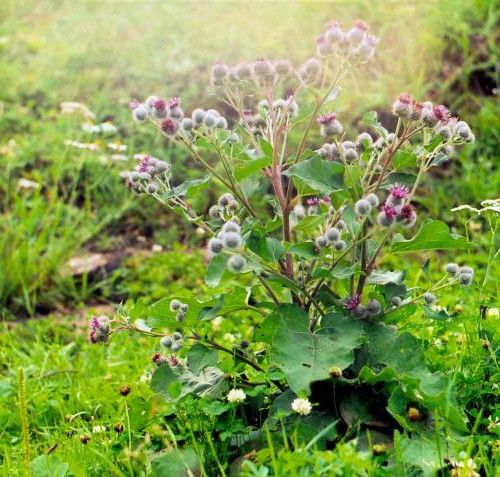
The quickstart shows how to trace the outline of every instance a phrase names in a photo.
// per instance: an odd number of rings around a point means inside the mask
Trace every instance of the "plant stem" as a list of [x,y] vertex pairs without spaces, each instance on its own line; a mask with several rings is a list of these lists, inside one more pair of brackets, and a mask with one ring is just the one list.
[[18,370],[18,387],[19,385],[18,393],[20,412],[21,426],[23,447],[24,457],[24,462],[27,469],[30,461],[29,427],[28,416],[27,411],[26,388],[24,369],[20,367]]

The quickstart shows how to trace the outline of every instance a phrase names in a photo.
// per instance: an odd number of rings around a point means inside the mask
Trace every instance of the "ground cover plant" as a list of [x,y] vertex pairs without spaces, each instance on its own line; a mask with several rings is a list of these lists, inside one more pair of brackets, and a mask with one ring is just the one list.
[[[498,396],[498,189],[497,40],[498,8],[489,0],[394,3],[355,1],[341,4],[298,2],[246,3],[243,15],[240,3],[98,3],[6,0],[0,4],[0,199],[1,258],[0,271],[0,467],[2,475],[497,475],[499,431]],[[408,110],[444,104],[452,116],[468,122],[476,140],[454,145],[453,157],[423,171],[407,211],[417,213],[416,223],[379,225],[379,212],[401,215],[403,204],[394,204],[397,195],[411,194],[423,156],[451,149],[428,122],[400,118],[411,137],[398,147],[379,187],[373,183],[382,170],[377,165],[399,141],[390,145],[399,119],[391,106]],[[323,63],[331,44],[320,39],[316,53],[312,38],[334,16],[347,32],[358,17],[365,19],[379,40],[374,56],[349,68],[337,88],[303,82],[301,66],[313,55]],[[293,73],[270,85],[265,81],[236,81],[223,70],[257,58],[289,58]],[[286,129],[287,136],[282,175],[283,187],[290,185],[290,241],[283,240],[282,211],[267,170]],[[460,248],[397,251],[429,223],[437,223]],[[160,132],[164,118],[175,128],[197,108],[216,116],[221,128],[195,127],[192,136]],[[364,282],[360,305],[355,311],[362,261],[363,242],[369,258],[378,253],[370,278],[382,271],[397,284]],[[213,255],[208,243],[217,247],[224,223],[239,220],[241,247]],[[106,344],[89,342],[88,320],[108,316],[113,330]],[[148,108],[146,121],[130,120],[130,109],[154,101],[147,94],[164,95],[165,108]],[[448,262],[474,269],[471,285],[459,285],[445,269]],[[340,239],[320,248],[337,213],[345,223]],[[311,170],[288,173],[311,118],[298,165],[311,164]],[[363,201],[371,184],[380,203],[362,217]],[[332,75],[349,62],[349,48],[329,60]],[[211,209],[229,191],[236,201],[215,218]],[[236,254],[246,259],[245,269],[237,273],[222,265]],[[335,113],[343,131],[340,136],[322,136],[322,128],[339,126],[327,113]],[[285,118],[281,109],[291,94],[299,109]],[[373,146],[350,145],[363,133],[371,135]],[[243,101],[247,123],[230,103]],[[212,173],[227,181],[233,170],[237,193]],[[337,340],[348,334],[340,363]],[[293,261],[293,279],[286,274],[288,252]],[[280,303],[279,308],[257,275],[266,282]],[[210,380],[221,375],[219,395]],[[325,103],[314,115],[315,104],[328,93]],[[310,179],[320,163],[320,181]],[[269,109],[269,92],[277,102]],[[285,315],[295,327],[285,328]],[[91,341],[105,338],[99,331]]]

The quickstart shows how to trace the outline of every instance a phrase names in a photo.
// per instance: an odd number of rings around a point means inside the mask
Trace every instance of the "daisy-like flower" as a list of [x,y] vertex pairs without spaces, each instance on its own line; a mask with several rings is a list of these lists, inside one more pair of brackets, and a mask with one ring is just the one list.
[[292,402],[291,406],[292,410],[301,415],[309,415],[312,409],[312,405],[308,399],[301,398],[297,398]]
[[246,399],[246,395],[244,391],[241,389],[231,389],[228,394],[227,397],[228,402],[233,403],[241,403]]

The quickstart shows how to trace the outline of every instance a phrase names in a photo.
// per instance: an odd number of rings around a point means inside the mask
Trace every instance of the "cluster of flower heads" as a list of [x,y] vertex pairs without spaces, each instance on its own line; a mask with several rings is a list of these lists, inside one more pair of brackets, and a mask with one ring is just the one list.
[[[383,226],[388,227],[395,223],[399,223],[405,227],[411,227],[416,224],[417,215],[412,205],[408,203],[409,192],[410,194],[409,188],[403,185],[395,184],[390,187],[388,196],[384,204],[381,205],[379,213],[377,217],[377,222]],[[374,201],[376,197],[375,194],[371,194],[366,198],[367,202],[371,199]]]
[[431,102],[418,103],[410,94],[401,94],[398,99],[394,102],[392,109],[394,114],[403,119],[419,121],[428,127],[434,128],[435,132],[443,137],[446,141],[450,140],[455,143],[474,142],[475,138],[469,125],[464,121],[459,121],[458,118],[452,116],[449,110],[443,105],[436,105]]
[[183,345],[183,338],[182,334],[178,332],[175,332],[171,335],[166,335],[161,338],[160,341],[161,346],[172,351],[174,353],[180,351]]
[[326,31],[316,39],[317,55],[322,58],[332,55],[338,52],[351,58],[356,59],[362,62],[366,61],[373,57],[378,40],[377,38],[369,34],[369,27],[365,22],[358,20],[354,24],[349,30],[343,30],[337,22],[333,22],[329,24]]
[[345,309],[351,312],[353,316],[360,319],[363,318],[379,316],[382,311],[381,303],[375,299],[370,300],[366,305],[361,305],[361,297],[358,295],[352,295],[344,300],[344,305]]
[[458,280],[461,285],[467,286],[471,284],[474,276],[474,269],[468,266],[460,266],[455,263],[448,263],[445,267],[445,271],[450,275]]
[[138,155],[138,163],[134,171],[125,171],[121,173],[122,178],[125,179],[127,186],[131,189],[136,191],[153,195],[166,191],[170,189],[171,165],[167,162],[160,160],[148,155]]
[[212,66],[211,73],[211,83],[218,87],[246,84],[265,85],[272,84],[279,80],[294,77],[306,84],[316,84],[320,79],[330,57],[337,55],[348,58],[350,62],[357,62],[362,63],[368,61],[374,54],[378,40],[368,33],[368,27],[363,21],[358,21],[348,30],[343,30],[338,23],[332,23],[328,25],[326,31],[316,39],[316,56],[307,59],[296,72],[290,60],[285,59],[271,60],[264,58],[260,58],[251,63],[243,62],[231,66],[219,61]]
[[181,107],[181,100],[177,96],[168,100],[155,96],[151,96],[143,103],[132,103],[133,116],[135,120],[141,122],[149,119],[157,125],[166,136],[175,136],[179,134],[189,137],[194,129],[202,128],[209,129],[221,128],[225,130],[228,126],[227,120],[215,109],[204,110],[200,108],[195,109],[192,113],[191,117],[186,117]]
[[100,316],[92,317],[89,324],[89,341],[94,344],[97,343],[103,343],[107,342],[109,337],[110,331],[110,321],[108,317],[104,315]]
[[346,228],[345,222],[342,220],[338,220],[334,226],[327,229],[325,233],[315,238],[315,244],[318,249],[324,248],[328,246],[332,246],[339,251],[343,250],[346,246],[346,242],[342,238],[342,233]]
[[237,84],[241,82],[250,82],[258,85],[271,83],[281,78],[285,78],[289,76],[293,73],[293,67],[291,62],[285,59],[281,59],[274,61],[269,60],[261,58],[251,63],[243,62],[230,66],[222,62],[217,62],[212,66],[211,75],[211,81],[214,86],[222,86],[228,84]]
[[185,319],[189,308],[188,304],[182,302],[176,299],[172,299],[170,303],[170,311],[175,312],[176,314],[176,320],[182,323]]
[[241,249],[243,242],[241,235],[241,229],[238,217],[234,213],[239,207],[238,203],[230,193],[225,193],[218,199],[218,203],[210,208],[209,213],[210,217],[216,219],[225,221],[217,234],[208,241],[208,249],[213,256],[225,252],[231,253],[227,263],[228,269],[233,272],[241,272],[245,267],[247,262],[245,258],[237,252]]

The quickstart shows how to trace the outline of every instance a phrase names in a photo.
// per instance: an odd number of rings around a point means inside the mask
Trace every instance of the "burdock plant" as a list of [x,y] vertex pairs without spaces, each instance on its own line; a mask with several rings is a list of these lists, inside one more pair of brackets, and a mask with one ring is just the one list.
[[[165,99],[154,97],[134,106],[133,117],[148,124],[178,146],[207,173],[202,178],[173,185],[170,165],[153,158],[143,158],[135,170],[125,174],[126,184],[136,192],[151,195],[201,229],[210,260],[207,266],[206,283],[219,291],[211,300],[201,302],[195,297],[169,297],[142,311],[147,327],[138,327],[124,314],[115,318],[111,332],[133,329],[159,339],[164,349],[179,356],[158,360],[151,386],[175,403],[189,394],[238,403],[248,412],[260,413],[266,426],[273,432],[279,428],[273,401],[287,414],[286,427],[313,416],[322,428],[338,420],[338,433],[356,424],[361,434],[374,427],[392,436],[395,429],[411,432],[414,439],[428,430],[407,418],[407,408],[417,401],[418,407],[456,431],[465,430],[466,422],[455,406],[445,377],[426,368],[420,342],[409,333],[398,333],[398,322],[416,313],[428,313],[443,289],[473,283],[474,272],[463,264],[447,266],[442,279],[428,287],[405,287],[405,270],[391,270],[383,263],[386,256],[437,249],[467,248],[467,240],[450,233],[446,224],[436,220],[423,221],[417,229],[418,207],[414,200],[428,170],[452,158],[454,148],[475,140],[469,126],[456,118],[444,106],[420,102],[408,94],[402,94],[391,107],[398,123],[393,131],[384,128],[373,111],[365,115],[356,132],[334,108],[341,84],[374,56],[378,41],[360,21],[347,31],[333,22],[318,39],[316,53],[296,68],[287,60],[262,59],[232,66],[217,61],[210,74],[213,91],[220,97],[221,111],[194,108],[189,115],[181,107],[179,98]],[[214,341],[209,321],[219,316],[236,319],[245,309],[258,325],[252,341],[244,348]],[[189,200],[211,181],[222,191],[218,202],[196,211]],[[261,386],[266,385],[267,402],[237,398],[235,388]],[[223,372],[218,366],[223,352],[231,355],[237,364]],[[92,341],[101,341],[99,327],[93,322]],[[173,330],[183,331],[183,341],[170,337]],[[450,445],[440,445],[445,458]]]

